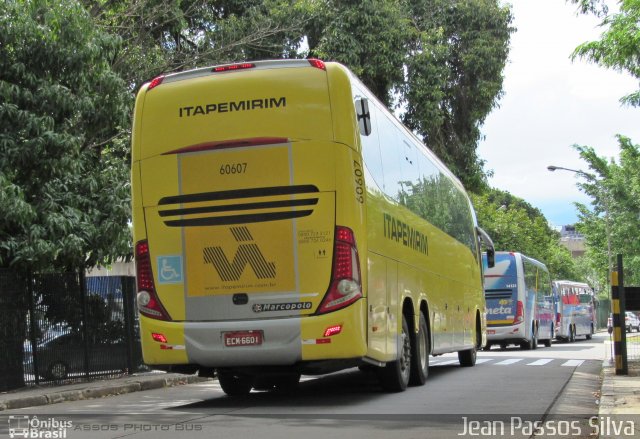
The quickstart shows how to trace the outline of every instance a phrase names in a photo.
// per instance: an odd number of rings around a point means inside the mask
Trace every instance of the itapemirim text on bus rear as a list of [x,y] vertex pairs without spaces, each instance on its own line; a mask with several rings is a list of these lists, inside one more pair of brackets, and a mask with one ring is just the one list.
[[346,67],[313,59],[251,62],[198,69],[159,77],[141,87],[136,100],[132,141],[132,204],[141,340],[145,362],[153,367],[209,375],[215,370],[223,390],[232,395],[296,386],[301,374],[320,374],[356,366],[376,370],[385,389],[397,391],[425,383],[430,356],[457,351],[463,366],[475,365],[476,352],[486,341],[485,305],[482,285],[480,239],[491,246],[489,237],[477,227],[473,208],[461,184],[443,164],[373,96]]

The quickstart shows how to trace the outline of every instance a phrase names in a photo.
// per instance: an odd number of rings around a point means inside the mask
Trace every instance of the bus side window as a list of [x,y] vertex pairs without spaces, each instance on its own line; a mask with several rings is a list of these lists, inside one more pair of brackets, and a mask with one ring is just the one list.
[[404,146],[400,137],[397,129],[391,118],[382,112],[378,112],[376,122],[379,135],[380,148],[385,185],[384,190],[387,196],[400,203],[406,199],[406,193],[404,185],[405,178],[402,171],[402,162],[406,157],[402,155]]

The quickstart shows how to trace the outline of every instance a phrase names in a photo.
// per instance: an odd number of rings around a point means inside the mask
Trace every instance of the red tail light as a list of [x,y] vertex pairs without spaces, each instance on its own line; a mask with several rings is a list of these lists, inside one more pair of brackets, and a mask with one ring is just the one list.
[[152,339],[157,342],[162,343],[167,343],[168,340],[167,339],[165,335],[160,333],[152,333]]
[[360,273],[359,259],[353,231],[347,227],[337,226],[335,231],[333,265],[331,283],[329,288],[317,312],[319,314],[331,312],[345,307],[353,303],[362,297],[362,293]]
[[164,77],[163,75],[155,78],[151,81],[147,89],[147,91],[149,91],[162,83],[164,79]]
[[517,308],[516,315],[514,321],[514,325],[517,324],[522,323],[524,320],[524,309],[523,302],[518,300],[517,304]]
[[326,70],[326,66],[324,62],[323,61],[318,59],[311,58],[307,61],[314,67],[322,70]]
[[170,320],[170,318],[157,296],[155,289],[148,243],[145,239],[136,243],[136,252],[135,256],[136,260],[137,296],[138,309],[140,313],[148,317],[161,320]]
[[327,328],[324,332],[323,336],[325,337],[329,337],[335,335],[340,334],[342,329],[342,325],[335,325]]

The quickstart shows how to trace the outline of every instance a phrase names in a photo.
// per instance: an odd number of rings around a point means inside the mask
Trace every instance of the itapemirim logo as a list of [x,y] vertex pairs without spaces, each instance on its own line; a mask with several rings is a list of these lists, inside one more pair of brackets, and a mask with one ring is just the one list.
[[275,263],[267,261],[256,243],[248,228],[244,227],[231,227],[230,231],[236,242],[242,243],[238,247],[237,251],[231,263],[222,248],[218,246],[212,247],[207,247],[203,249],[204,262],[212,264],[216,270],[222,281],[230,282],[239,280],[247,265],[251,267],[255,275],[260,279],[274,279],[276,275]]

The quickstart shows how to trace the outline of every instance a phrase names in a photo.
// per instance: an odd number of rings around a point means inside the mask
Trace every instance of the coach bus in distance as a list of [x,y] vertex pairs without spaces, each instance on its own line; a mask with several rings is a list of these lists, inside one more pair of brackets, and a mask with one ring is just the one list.
[[591,339],[595,331],[596,323],[596,308],[598,304],[597,300],[591,287],[585,283],[563,280],[557,280],[552,282],[556,305],[556,338],[560,340],[572,342],[576,340],[576,336],[584,336],[587,340]]
[[442,163],[372,95],[350,71],[340,64],[311,60],[279,60],[242,63],[205,68],[161,76],[142,86],[136,98],[132,139],[132,206],[142,350],[146,364],[175,371],[216,375],[225,393],[236,396],[257,390],[295,388],[301,374],[321,374],[356,366],[376,370],[383,387],[391,392],[426,382],[430,355],[458,352],[462,366],[474,366],[477,352],[486,340],[485,304],[482,285],[481,242],[494,254],[491,239],[477,226],[474,211],[462,185]]
[[[549,348],[554,337],[555,323],[555,312],[550,275],[547,268],[543,263],[517,252],[502,252],[495,252],[495,266],[491,268],[486,266],[484,274],[485,297],[487,305],[487,336],[488,340],[485,350],[489,350],[492,345],[498,345],[503,349],[512,344],[516,344],[525,350],[536,349],[540,341]],[[482,257],[486,262],[486,254]]]

